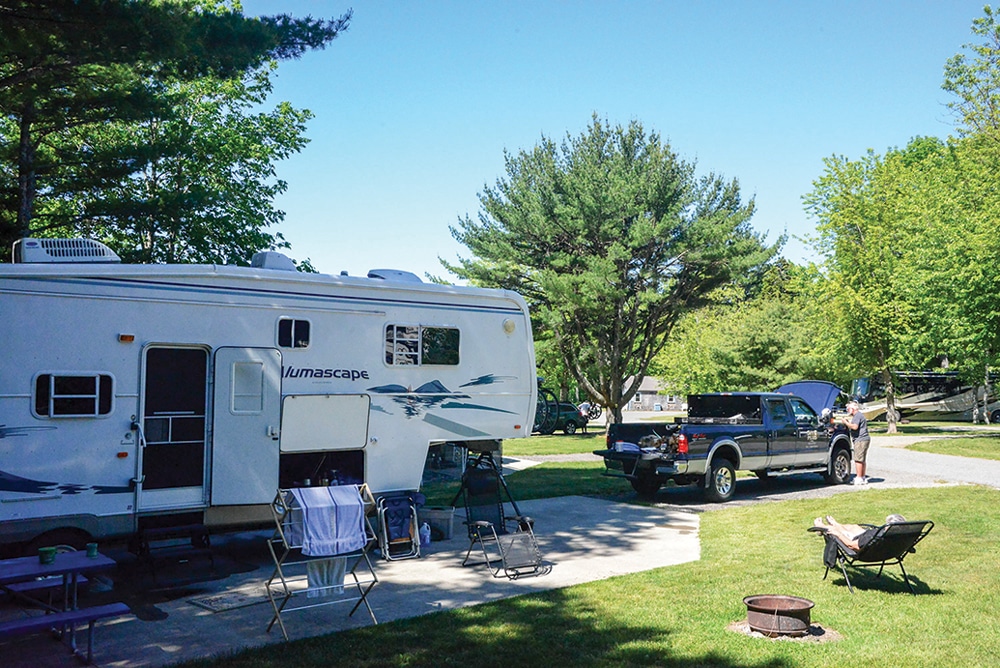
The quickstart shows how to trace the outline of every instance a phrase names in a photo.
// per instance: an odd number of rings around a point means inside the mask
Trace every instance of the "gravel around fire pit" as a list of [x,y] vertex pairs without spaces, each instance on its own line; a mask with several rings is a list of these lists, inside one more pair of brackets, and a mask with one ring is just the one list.
[[740,633],[755,638],[759,638],[777,641],[790,642],[820,643],[840,641],[844,636],[834,630],[826,628],[818,624],[811,624],[806,635],[796,637],[785,635],[770,637],[751,629],[747,620],[742,620],[732,623],[725,628],[730,631]]

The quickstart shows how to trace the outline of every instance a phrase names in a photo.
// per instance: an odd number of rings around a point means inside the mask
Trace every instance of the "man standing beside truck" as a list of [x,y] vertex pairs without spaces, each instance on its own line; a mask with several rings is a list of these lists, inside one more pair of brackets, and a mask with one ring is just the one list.
[[864,485],[868,483],[866,475],[866,457],[870,442],[870,438],[866,418],[860,410],[860,404],[856,401],[850,401],[846,407],[850,416],[843,418],[843,423],[851,431],[853,446],[853,457],[857,474],[851,484],[858,485]]

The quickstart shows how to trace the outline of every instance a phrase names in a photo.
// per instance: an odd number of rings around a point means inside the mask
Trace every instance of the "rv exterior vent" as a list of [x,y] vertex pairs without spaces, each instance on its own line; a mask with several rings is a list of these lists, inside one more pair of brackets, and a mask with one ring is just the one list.
[[254,254],[251,263],[252,267],[267,269],[289,271],[297,271],[297,270],[292,260],[283,254],[275,251],[262,251]]
[[17,263],[117,263],[121,261],[118,255],[101,242],[82,238],[66,239],[44,238],[23,238],[13,243],[13,261]]
[[391,269],[373,269],[368,272],[367,278],[379,279],[395,281],[422,283],[423,281],[417,276],[411,272]]

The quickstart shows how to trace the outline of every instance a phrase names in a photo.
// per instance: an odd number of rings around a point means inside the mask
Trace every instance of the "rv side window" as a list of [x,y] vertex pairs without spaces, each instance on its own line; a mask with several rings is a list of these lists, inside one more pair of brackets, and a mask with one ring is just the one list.
[[113,385],[112,376],[95,374],[83,375],[67,375],[41,374],[35,380],[35,413],[40,417],[81,417],[107,415],[112,410]]
[[454,328],[405,325],[388,325],[386,329],[385,348],[385,362],[390,365],[458,365],[460,336],[458,329]]
[[445,365],[459,365],[459,330],[453,328],[427,327],[422,329],[422,364]]
[[296,320],[285,318],[278,320],[278,346],[286,348],[305,348],[309,346],[310,340],[310,322],[306,320]]

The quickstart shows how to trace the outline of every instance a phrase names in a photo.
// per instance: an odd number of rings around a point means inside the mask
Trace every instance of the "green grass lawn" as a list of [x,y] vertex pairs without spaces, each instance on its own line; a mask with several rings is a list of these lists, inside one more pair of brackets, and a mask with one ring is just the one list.
[[[725,506],[701,515],[702,557],[699,561],[536,594],[249,651],[196,665],[215,666],[589,666],[656,665],[782,668],[841,666],[994,666],[1000,653],[1000,629],[994,622],[1000,599],[1000,551],[996,547],[1000,538],[1000,491],[965,486],[924,489],[870,490],[823,499],[776,502],[743,507]],[[822,539],[806,530],[814,517],[830,513],[841,520],[878,522],[895,511],[911,519],[933,519],[937,526],[905,562],[919,595],[909,594],[895,566],[876,579],[873,572],[851,572],[856,593],[851,595],[838,571],[823,580]],[[743,596],[770,593],[804,596],[816,603],[811,620],[844,636],[837,642],[811,643],[754,639],[725,629],[729,624],[746,618]]]
[[968,428],[973,428],[979,431],[987,433],[991,432],[1000,433],[1000,425],[993,424],[987,425],[974,425],[970,422],[942,421],[916,421],[897,424],[898,432],[894,435],[885,434],[887,426],[885,422],[869,422],[869,428],[872,433],[885,436],[903,436],[919,434],[942,434],[953,433],[957,434],[968,433]]
[[503,443],[503,454],[515,457],[520,456],[555,455],[586,453],[605,448],[605,435],[603,430],[590,429],[588,434],[560,435],[535,435],[528,438],[506,439]]
[[[583,495],[620,498],[635,496],[629,483],[624,479],[601,476],[605,468],[602,460],[595,456],[593,462],[549,462],[536,465],[524,470],[505,474],[505,478],[515,499],[524,500],[572,495]],[[459,481],[424,485],[422,492],[427,496],[427,505],[435,506],[449,504],[458,492]]]
[[969,437],[960,437],[927,441],[911,444],[907,449],[931,453],[996,460],[1000,460],[1000,434]]

